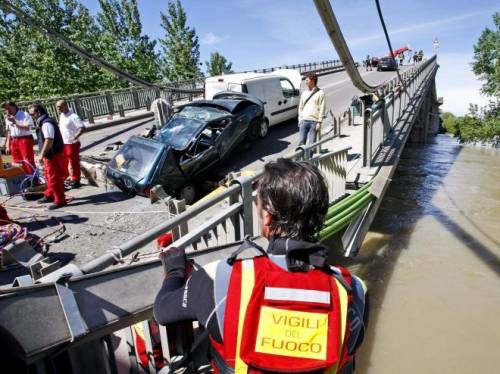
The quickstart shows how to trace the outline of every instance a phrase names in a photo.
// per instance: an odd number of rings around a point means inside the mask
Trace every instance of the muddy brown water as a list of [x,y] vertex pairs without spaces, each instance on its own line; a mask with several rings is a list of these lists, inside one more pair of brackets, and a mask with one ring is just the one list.
[[345,263],[367,282],[371,296],[371,308],[370,321],[364,342],[357,355],[356,374],[401,373],[500,373],[500,152],[496,150],[462,147],[451,137],[439,135],[429,144],[408,144],[392,182],[358,257]]

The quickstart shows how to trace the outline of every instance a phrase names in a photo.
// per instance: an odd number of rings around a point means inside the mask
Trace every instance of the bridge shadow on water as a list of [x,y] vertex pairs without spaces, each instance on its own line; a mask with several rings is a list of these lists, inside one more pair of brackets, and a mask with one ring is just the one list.
[[[374,326],[376,326],[382,311],[382,305],[399,257],[403,251],[408,249],[412,235],[420,219],[430,215],[440,223],[439,229],[448,231],[499,277],[500,275],[500,259],[495,252],[486,246],[467,229],[462,226],[431,201],[439,189],[447,188],[442,184],[463,149],[453,140],[444,136],[438,136],[431,144],[407,144],[388,190],[370,229],[370,233],[363,244],[358,256],[352,259],[345,258],[338,254],[333,255],[332,263],[347,267],[367,282],[372,306],[370,311],[369,328],[361,349],[357,373],[365,373],[369,371],[370,357],[377,342]],[[476,230],[490,240],[494,245],[498,243],[467,217],[463,211],[459,210],[462,216],[466,218]],[[456,206],[452,196],[448,193],[449,200]]]

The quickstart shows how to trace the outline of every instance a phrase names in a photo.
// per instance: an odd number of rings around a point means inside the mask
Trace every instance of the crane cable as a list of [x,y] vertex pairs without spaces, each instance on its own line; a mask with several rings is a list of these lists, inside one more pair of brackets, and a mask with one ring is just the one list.
[[49,38],[60,45],[72,51],[82,58],[86,60],[92,64],[102,68],[110,72],[120,78],[137,85],[149,88],[156,88],[157,86],[120,69],[113,65],[83,49],[52,29],[43,25],[19,8],[8,1],[4,0],[0,0],[0,7],[4,9],[7,13],[13,13],[17,18],[44,34]]
[[[391,43],[385,23],[379,2],[379,0],[375,0],[377,10],[379,17],[384,33],[385,37],[389,50],[389,51],[391,58],[395,59],[392,52],[393,51]],[[403,90],[408,96],[409,98],[409,93],[407,92],[406,87],[403,81],[399,72],[399,68],[397,68],[396,71],[399,81]]]

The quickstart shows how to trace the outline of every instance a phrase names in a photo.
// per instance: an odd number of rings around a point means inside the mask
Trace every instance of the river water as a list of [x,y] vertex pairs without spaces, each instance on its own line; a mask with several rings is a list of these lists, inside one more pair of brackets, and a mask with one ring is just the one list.
[[364,342],[357,355],[357,374],[418,373],[500,373],[500,152],[496,150],[464,147],[447,135],[439,135],[429,144],[408,144],[384,200],[358,257],[348,263],[352,270],[366,280],[371,294],[371,316]]

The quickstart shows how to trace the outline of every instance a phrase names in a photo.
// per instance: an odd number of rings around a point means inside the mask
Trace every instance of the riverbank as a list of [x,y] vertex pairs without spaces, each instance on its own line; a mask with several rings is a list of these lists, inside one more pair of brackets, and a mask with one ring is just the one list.
[[364,342],[357,356],[357,374],[416,373],[490,373],[499,372],[498,343],[500,339],[500,324],[497,319],[500,306],[500,233],[498,222],[500,217],[500,154],[498,150],[461,146],[454,138],[440,134],[429,144],[408,144],[390,187],[358,257],[344,263],[367,282],[371,296],[371,316]]

